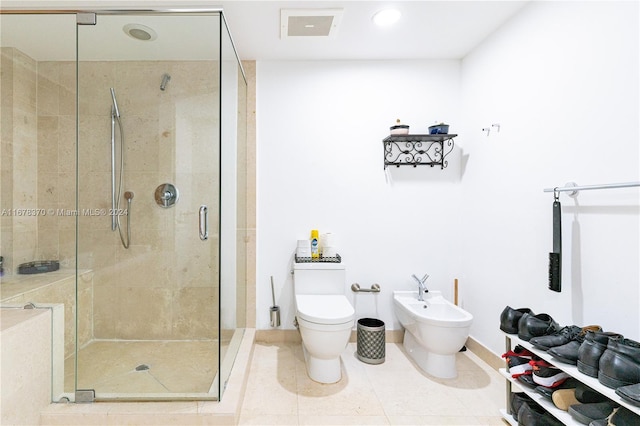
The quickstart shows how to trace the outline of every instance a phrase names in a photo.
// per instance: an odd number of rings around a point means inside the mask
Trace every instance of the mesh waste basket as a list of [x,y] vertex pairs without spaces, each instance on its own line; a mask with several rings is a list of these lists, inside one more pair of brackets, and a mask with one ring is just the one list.
[[357,358],[363,362],[371,364],[379,364],[384,362],[385,358],[385,326],[384,322],[378,319],[370,318],[362,318],[357,321]]

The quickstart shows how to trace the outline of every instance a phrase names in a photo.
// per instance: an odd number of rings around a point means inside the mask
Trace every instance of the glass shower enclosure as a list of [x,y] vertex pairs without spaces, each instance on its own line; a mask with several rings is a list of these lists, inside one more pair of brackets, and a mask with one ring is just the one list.
[[[25,224],[2,220],[2,255],[10,272],[3,277],[2,307],[24,303],[64,305],[64,330],[58,355],[52,357],[55,383],[52,400],[141,400],[220,399],[245,327],[245,265],[244,240],[245,202],[246,81],[221,10],[200,11],[99,11],[95,13],[1,14],[3,91],[11,85],[14,104],[6,106],[3,94],[2,204],[17,207],[18,200],[29,200],[43,213],[30,224],[35,231],[28,247],[16,241]],[[6,125],[15,129],[24,124],[15,118],[23,89],[35,121],[27,136],[20,128],[5,138]],[[30,276],[16,273],[19,263],[44,260],[59,262],[59,270]],[[29,280],[39,280],[47,286],[72,276],[68,290],[33,292]],[[19,148],[28,147],[35,170],[25,172]],[[26,28],[40,28],[40,40],[30,40]],[[23,80],[25,65],[29,72],[28,82]]]

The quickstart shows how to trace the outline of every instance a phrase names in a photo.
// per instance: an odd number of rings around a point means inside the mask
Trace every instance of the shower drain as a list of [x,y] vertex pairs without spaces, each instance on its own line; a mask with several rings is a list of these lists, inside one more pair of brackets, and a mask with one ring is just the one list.
[[150,367],[148,365],[144,364],[140,364],[134,369],[137,371],[145,371],[150,369]]

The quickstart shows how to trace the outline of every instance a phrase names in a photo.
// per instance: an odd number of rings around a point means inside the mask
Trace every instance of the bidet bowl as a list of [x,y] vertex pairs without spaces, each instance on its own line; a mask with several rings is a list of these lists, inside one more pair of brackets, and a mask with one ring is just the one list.
[[424,294],[424,301],[418,300],[418,291],[394,291],[394,305],[396,309],[396,314],[402,325],[406,328],[405,321],[409,326],[417,322],[435,325],[442,327],[466,327],[470,326],[473,320],[473,316],[468,312],[448,301],[443,297],[441,291],[430,291]]

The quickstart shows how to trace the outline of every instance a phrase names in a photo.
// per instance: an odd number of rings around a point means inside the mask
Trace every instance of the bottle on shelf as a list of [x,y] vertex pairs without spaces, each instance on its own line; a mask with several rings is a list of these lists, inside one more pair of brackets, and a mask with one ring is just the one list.
[[319,234],[318,230],[312,230],[311,233],[311,255],[312,259],[317,259],[320,257],[319,250]]

